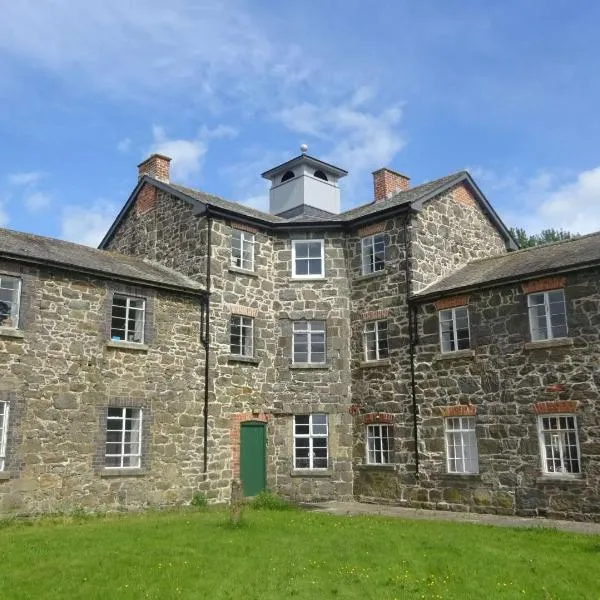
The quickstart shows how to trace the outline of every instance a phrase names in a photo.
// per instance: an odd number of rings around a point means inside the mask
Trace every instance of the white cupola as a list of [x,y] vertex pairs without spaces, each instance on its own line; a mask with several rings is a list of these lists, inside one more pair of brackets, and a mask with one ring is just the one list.
[[338,214],[340,210],[340,190],[338,184],[339,179],[347,175],[347,171],[307,155],[307,145],[301,145],[302,154],[278,166],[263,173],[262,177],[271,181],[271,186],[269,194],[269,213],[287,217],[316,212],[305,209],[309,207],[332,214]]

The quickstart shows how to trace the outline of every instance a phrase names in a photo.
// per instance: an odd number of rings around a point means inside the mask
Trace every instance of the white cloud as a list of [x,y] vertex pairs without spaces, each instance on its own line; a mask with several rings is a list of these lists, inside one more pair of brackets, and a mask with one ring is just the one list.
[[114,203],[98,200],[91,207],[87,208],[79,206],[67,206],[62,209],[61,222],[60,238],[73,242],[95,247],[99,244],[113,222],[117,213],[118,207]]
[[130,150],[132,142],[131,138],[126,137],[119,141],[117,145],[117,150],[122,153],[126,153]]
[[533,230],[548,228],[563,229],[576,233],[585,233],[600,230],[600,166],[590,170],[579,173],[575,179],[564,183],[553,190],[545,190],[534,214],[525,220],[530,222],[529,227]]
[[357,197],[357,182],[363,182],[360,192],[364,193],[364,179],[360,180],[366,173],[389,164],[406,143],[399,127],[402,116],[401,106],[395,104],[378,111],[363,106],[374,97],[374,91],[369,88],[360,88],[347,103],[319,105],[307,102],[280,111],[274,116],[289,129],[307,136],[312,136],[324,141],[330,148],[323,158],[349,171],[351,176],[345,184],[346,200],[364,202],[369,200],[367,196]]
[[38,213],[43,211],[49,208],[52,202],[52,198],[50,194],[38,191],[34,191],[25,195],[23,200],[26,208],[30,213]]
[[39,171],[32,171],[30,172],[25,172],[12,174],[8,176],[8,180],[11,185],[20,186],[25,186],[32,185],[38,182],[43,177],[43,173]]
[[194,139],[170,139],[163,127],[155,125],[153,129],[153,143],[148,153],[160,153],[172,158],[171,167],[171,178],[175,181],[185,182],[200,173],[210,140],[228,137],[234,137],[237,133],[236,129],[223,125],[219,125],[212,129],[203,126]]
[[600,167],[574,174],[566,170],[541,170],[531,176],[523,176],[516,168],[502,175],[490,169],[476,167],[469,169],[494,206],[501,209],[507,226],[520,227],[533,234],[549,228],[560,229],[582,234],[600,230]]
[[[215,90],[240,90],[259,73],[266,73],[279,57],[253,21],[243,10],[243,2],[236,0],[172,0],[166,3],[161,0],[104,0],[100,3],[76,2],[69,0],[21,0],[17,2],[3,3],[0,24],[0,49],[62,76],[75,76],[83,83],[120,95],[131,95],[151,101],[156,95],[179,94],[182,89],[192,89],[196,95],[211,96]],[[228,89],[221,86],[224,77],[229,85]]]

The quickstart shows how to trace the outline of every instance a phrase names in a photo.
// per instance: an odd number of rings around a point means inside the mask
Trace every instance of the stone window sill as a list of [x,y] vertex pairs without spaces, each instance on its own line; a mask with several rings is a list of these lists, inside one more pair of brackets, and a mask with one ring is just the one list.
[[573,338],[555,338],[557,339],[552,339],[536,341],[529,342],[524,345],[524,350],[533,350],[560,347],[573,346]]
[[318,470],[302,469],[295,469],[290,472],[290,477],[315,478],[328,478],[332,477],[332,471],[329,469]]
[[6,327],[0,327],[0,337],[5,337],[16,338],[20,339],[24,338],[24,332],[20,330],[12,328]]
[[227,359],[229,363],[242,363],[254,365],[260,365],[260,359],[255,357],[248,357],[244,356],[230,355]]
[[4,471],[0,472],[0,481],[4,481],[12,479],[11,478],[11,473],[9,472]]
[[294,370],[328,370],[332,367],[326,363],[316,363],[318,364],[310,363],[294,363],[289,365],[289,369]]
[[361,361],[359,366],[362,368],[370,368],[388,366],[391,364],[391,360],[389,358],[385,359],[376,360],[368,361]]
[[465,349],[449,352],[443,353],[439,353],[434,356],[434,361],[439,361],[461,359],[465,358],[470,359],[475,359],[475,351],[472,349]]
[[142,468],[134,468],[130,469],[126,468],[115,468],[113,469],[107,468],[100,470],[100,477],[135,477],[144,476],[147,474],[147,470]]
[[106,342],[106,348],[111,348],[131,350],[142,352],[146,352],[149,350],[149,346],[146,344],[142,344],[134,342],[110,340]]
[[481,481],[481,477],[480,473],[441,473],[436,476],[436,479],[442,481]]
[[357,282],[367,281],[378,277],[384,276],[388,274],[386,269],[381,269],[383,270],[376,271],[372,273],[362,274],[359,275],[354,278],[354,281]]
[[536,483],[542,485],[567,484],[571,486],[584,486],[585,482],[584,478],[580,475],[555,475],[545,474],[540,476],[536,477]]
[[229,266],[228,270],[229,272],[256,278],[259,275],[254,271],[252,271],[238,267],[234,266]]
[[360,464],[356,466],[357,469],[363,471],[396,471],[396,463],[380,464],[371,464],[363,463],[365,464]]

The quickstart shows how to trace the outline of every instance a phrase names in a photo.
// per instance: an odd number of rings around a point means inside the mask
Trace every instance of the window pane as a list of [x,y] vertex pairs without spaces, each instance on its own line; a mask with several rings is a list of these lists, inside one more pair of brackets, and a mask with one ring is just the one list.
[[295,267],[295,271],[296,275],[308,275],[309,273],[309,269],[308,260],[306,259],[297,259],[295,263],[296,269]]

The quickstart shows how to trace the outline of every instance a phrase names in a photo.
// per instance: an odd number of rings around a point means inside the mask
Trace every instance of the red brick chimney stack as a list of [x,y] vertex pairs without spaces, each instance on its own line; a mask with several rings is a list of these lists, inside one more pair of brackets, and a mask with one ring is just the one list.
[[409,190],[409,186],[410,178],[402,174],[387,168],[382,168],[373,172],[374,194],[375,202],[379,202],[387,199],[397,192]]
[[169,183],[170,173],[170,166],[171,158],[160,154],[155,153],[138,165],[138,180],[147,175],[165,183]]

